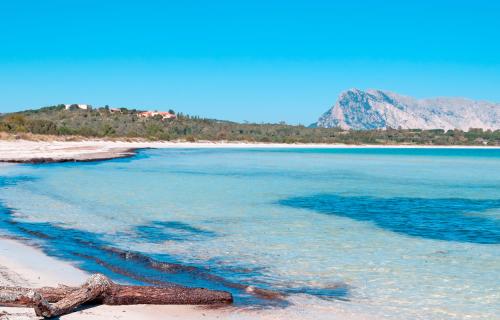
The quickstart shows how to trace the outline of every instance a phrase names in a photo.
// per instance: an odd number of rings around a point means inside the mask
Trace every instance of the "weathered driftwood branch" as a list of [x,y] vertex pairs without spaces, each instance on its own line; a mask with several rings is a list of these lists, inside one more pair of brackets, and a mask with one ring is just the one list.
[[229,292],[211,290],[200,288],[189,288],[177,286],[173,287],[161,287],[129,286],[116,284],[100,273],[92,276],[80,287],[74,287],[60,286],[56,288],[47,287],[36,289],[32,289],[16,287],[0,287],[0,305],[7,306],[32,306],[38,316],[49,318],[72,312],[77,307],[89,302],[111,305],[152,304],[185,304],[202,305],[225,304],[232,303],[232,296]]

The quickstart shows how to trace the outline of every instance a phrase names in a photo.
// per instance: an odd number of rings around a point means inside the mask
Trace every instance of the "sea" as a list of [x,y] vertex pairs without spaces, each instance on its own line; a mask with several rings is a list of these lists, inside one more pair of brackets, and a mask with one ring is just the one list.
[[88,272],[100,272],[121,283],[145,285],[181,285],[231,291],[235,299],[234,308],[244,312],[270,313],[287,319],[500,319],[500,149],[396,148],[237,148],[141,149],[131,158],[92,162],[0,166],[0,235],[19,238],[38,247],[49,255],[65,260]]

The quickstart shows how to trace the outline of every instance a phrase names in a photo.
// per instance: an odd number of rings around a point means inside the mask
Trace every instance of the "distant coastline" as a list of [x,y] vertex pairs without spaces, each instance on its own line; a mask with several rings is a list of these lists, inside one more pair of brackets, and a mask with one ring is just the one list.
[[436,129],[422,129],[417,125],[412,129],[401,126],[394,128],[387,126],[382,128],[372,127],[368,130],[342,128],[341,126],[323,127],[314,124],[309,126],[281,123],[243,123],[192,116],[181,113],[175,113],[173,109],[168,112],[144,112],[135,109],[102,107],[94,108],[84,105],[67,109],[65,105],[57,105],[38,109],[0,115],[0,136],[13,136],[18,139],[29,139],[33,136],[36,141],[38,135],[48,136],[47,140],[72,140],[99,139],[125,141],[161,141],[214,142],[225,141],[249,143],[292,144],[331,144],[354,145],[421,145],[500,146],[500,130],[493,130],[479,127],[466,130],[454,129],[445,130],[436,125]]
[[426,149],[500,149],[500,146],[434,145],[420,145],[398,144],[383,145],[377,144],[373,145],[367,144],[334,144],[300,143],[287,144],[281,143],[214,141],[203,141],[191,142],[179,140],[173,141],[116,140],[96,139],[83,139],[75,138],[66,140],[60,139],[52,139],[46,136],[31,136],[32,140],[16,139],[6,139],[0,140],[0,162],[9,163],[27,163],[32,164],[66,162],[81,162],[98,161],[130,157],[135,155],[138,149],[153,148],[157,149],[168,148],[280,148],[324,149],[361,148],[387,148]]

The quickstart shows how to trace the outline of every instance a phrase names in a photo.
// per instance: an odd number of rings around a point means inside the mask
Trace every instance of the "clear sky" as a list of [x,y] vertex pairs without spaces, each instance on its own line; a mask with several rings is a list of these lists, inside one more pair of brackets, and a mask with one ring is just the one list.
[[500,1],[424,1],[349,1],[289,1],[273,0],[233,1],[67,0],[13,0],[0,2],[0,113],[60,103],[82,103],[167,110],[171,108],[186,113],[228,120],[264,122],[312,123],[332,105],[341,91],[352,87],[385,89],[417,97],[442,96],[460,96],[500,102]]

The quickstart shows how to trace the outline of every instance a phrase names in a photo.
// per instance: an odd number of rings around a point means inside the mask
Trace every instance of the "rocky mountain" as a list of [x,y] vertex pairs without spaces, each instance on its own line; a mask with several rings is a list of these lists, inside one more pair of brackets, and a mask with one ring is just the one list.
[[417,99],[386,91],[350,89],[342,93],[333,107],[322,115],[315,125],[319,127],[339,127],[345,129],[351,129],[362,130],[396,128],[411,129],[460,129],[466,131],[470,128],[479,128],[496,130],[500,128],[500,104],[461,98],[441,98]]

